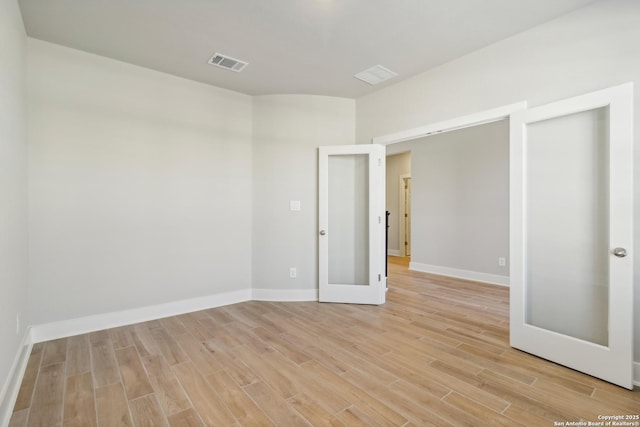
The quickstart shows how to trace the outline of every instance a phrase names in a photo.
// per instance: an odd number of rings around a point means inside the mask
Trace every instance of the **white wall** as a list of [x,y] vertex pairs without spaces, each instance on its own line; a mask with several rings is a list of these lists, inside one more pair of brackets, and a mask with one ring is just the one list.
[[388,239],[388,248],[390,254],[399,254],[404,255],[404,235],[401,236],[401,229],[400,222],[404,220],[400,206],[400,201],[402,197],[399,192],[400,188],[400,176],[410,174],[411,170],[411,155],[408,151],[400,154],[388,155],[386,159],[386,210],[390,212],[389,220]]
[[388,151],[411,150],[412,190],[412,248],[411,267],[426,271],[446,271],[472,278],[478,273],[477,280],[490,280],[488,275],[504,276],[495,278],[498,283],[508,283],[509,268],[498,266],[498,257],[509,258],[509,128],[507,120],[439,134],[399,144],[389,145]]
[[[290,298],[298,295],[300,299],[317,298],[317,241],[317,196],[318,146],[352,144],[355,140],[355,101],[350,99],[303,95],[270,95],[254,97],[253,104],[253,274],[254,297],[267,299]],[[297,213],[289,210],[290,200],[300,200],[302,209]],[[297,268],[297,278],[291,279],[289,275],[289,267]]]
[[[596,3],[432,70],[357,100],[357,137],[359,143],[366,143],[375,137],[524,100],[534,106],[630,81],[635,81],[635,106],[640,104],[640,3],[635,0],[604,0]],[[634,256],[636,276],[635,284],[635,360],[640,362],[640,250]],[[640,174],[635,175],[635,247],[640,248]],[[640,148],[640,108],[635,111],[635,146]],[[640,160],[640,149],[636,148],[634,159],[637,165]]]
[[[6,408],[5,393],[9,392],[12,371],[29,321],[27,308],[27,187],[26,100],[26,37],[19,9],[16,0],[0,0],[0,424],[3,423],[2,415],[10,408]],[[19,329],[16,328],[16,318],[18,314],[21,320]]]
[[251,97],[29,38],[29,200],[30,302],[34,324],[130,309],[251,288]]

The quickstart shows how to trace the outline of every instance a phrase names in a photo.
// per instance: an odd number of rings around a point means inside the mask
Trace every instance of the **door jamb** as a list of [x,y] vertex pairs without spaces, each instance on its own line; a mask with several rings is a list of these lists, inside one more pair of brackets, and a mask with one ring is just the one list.
[[494,122],[507,118],[513,113],[527,108],[527,102],[523,101],[516,103],[507,105],[464,116],[454,118],[428,124],[394,133],[372,138],[371,144],[389,145],[417,139],[434,134],[451,131]]
[[398,199],[399,203],[398,211],[400,215],[398,215],[398,237],[399,251],[402,256],[407,256],[406,249],[405,241],[406,231],[406,221],[402,214],[405,214],[406,198],[405,184],[404,180],[408,178],[409,179],[411,178],[411,174],[400,174],[399,177],[399,195]]

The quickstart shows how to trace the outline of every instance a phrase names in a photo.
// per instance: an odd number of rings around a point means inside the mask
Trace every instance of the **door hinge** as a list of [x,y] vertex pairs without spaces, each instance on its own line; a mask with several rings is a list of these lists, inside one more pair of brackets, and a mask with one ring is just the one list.
[[381,216],[379,216],[378,219],[379,224],[381,224]]
[[378,274],[378,282],[382,281],[381,280],[381,274]]
[[378,166],[381,166],[382,162],[380,157],[378,160]]

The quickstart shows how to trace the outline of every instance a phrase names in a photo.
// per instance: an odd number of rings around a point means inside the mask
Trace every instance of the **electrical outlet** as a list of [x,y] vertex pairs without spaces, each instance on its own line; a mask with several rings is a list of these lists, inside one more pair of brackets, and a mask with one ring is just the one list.
[[503,257],[499,257],[498,260],[498,264],[501,268],[502,267],[506,266],[506,259]]
[[290,278],[296,278],[297,276],[297,271],[295,267],[291,267],[290,270]]

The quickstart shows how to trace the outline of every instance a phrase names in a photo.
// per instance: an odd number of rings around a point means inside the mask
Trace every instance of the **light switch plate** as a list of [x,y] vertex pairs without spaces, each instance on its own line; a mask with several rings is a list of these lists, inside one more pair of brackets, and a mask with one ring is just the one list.
[[299,200],[291,200],[290,203],[290,211],[300,211],[301,209],[301,204]]

